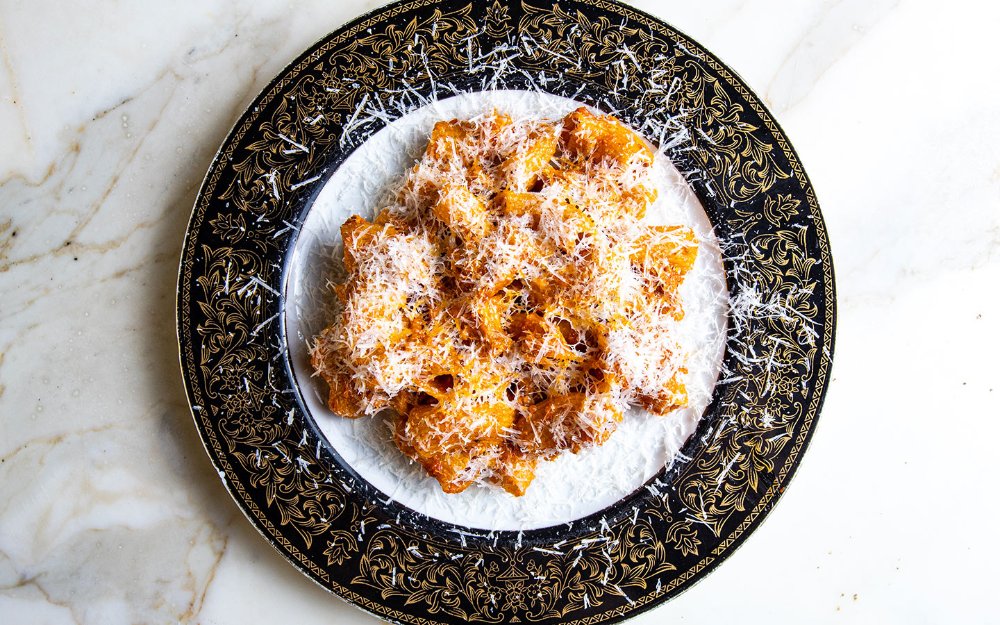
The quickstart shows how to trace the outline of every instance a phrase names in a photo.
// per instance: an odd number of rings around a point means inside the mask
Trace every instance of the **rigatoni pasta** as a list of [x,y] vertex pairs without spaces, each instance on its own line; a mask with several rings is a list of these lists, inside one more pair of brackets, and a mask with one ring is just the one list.
[[346,281],[333,287],[343,307],[339,315],[314,341],[311,362],[329,386],[328,405],[336,414],[352,418],[391,409],[396,445],[437,479],[445,492],[458,493],[477,481],[492,481],[516,496],[526,492],[539,461],[607,441],[631,404],[662,415],[686,404],[684,356],[675,338],[683,310],[678,290],[697,255],[698,241],[688,227],[648,225],[642,218],[657,194],[650,181],[653,153],[642,138],[615,119],[580,108],[559,121],[516,121],[501,113],[436,123],[422,158],[407,175],[394,201],[370,222],[356,215],[342,225]]

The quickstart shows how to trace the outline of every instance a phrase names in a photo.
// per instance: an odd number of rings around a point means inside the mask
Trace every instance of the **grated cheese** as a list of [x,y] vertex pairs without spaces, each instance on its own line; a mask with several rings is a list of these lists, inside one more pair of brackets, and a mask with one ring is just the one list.
[[[495,481],[513,494],[522,495],[533,477],[536,462],[604,443],[632,405],[663,415],[686,404],[684,353],[676,338],[683,311],[677,291],[697,252],[698,242],[688,227],[648,225],[642,218],[657,194],[651,180],[653,153],[642,139],[615,119],[579,109],[559,121],[532,119],[515,121],[498,111],[436,125],[424,154],[402,180],[391,201],[372,223],[355,216],[343,224],[345,281],[333,286],[343,306],[335,322],[316,337],[311,349],[314,368],[330,385],[329,408],[353,418],[394,407],[393,434],[398,446],[437,478],[446,492],[459,492],[476,481]],[[347,125],[357,124],[364,100]]]

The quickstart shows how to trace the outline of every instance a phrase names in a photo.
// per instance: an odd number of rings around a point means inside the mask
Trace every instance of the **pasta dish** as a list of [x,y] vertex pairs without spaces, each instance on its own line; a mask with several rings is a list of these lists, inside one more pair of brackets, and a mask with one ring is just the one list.
[[657,196],[650,177],[654,154],[645,141],[617,119],[581,108],[558,120],[518,120],[496,111],[473,119],[437,122],[421,159],[406,175],[393,201],[370,221],[354,215],[341,226],[346,281],[333,286],[342,309],[311,346],[312,366],[329,387],[328,406],[337,415],[354,418],[389,410],[396,445],[437,480],[446,493],[459,493],[476,482],[491,481],[513,495],[522,495],[531,484],[538,462],[605,442],[633,405],[663,416],[686,404],[684,354],[677,342],[677,325],[684,313],[678,290],[697,255],[698,241],[689,227],[648,225],[643,216]]

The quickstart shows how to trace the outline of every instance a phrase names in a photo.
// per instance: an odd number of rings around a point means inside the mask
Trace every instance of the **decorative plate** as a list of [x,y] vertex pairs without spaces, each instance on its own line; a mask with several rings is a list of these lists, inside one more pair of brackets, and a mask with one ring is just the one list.
[[[815,194],[785,135],[759,100],[737,76],[697,43],[649,15],[606,0],[490,2],[416,0],[386,6],[331,33],[283,70],[245,112],[215,158],[197,200],[185,239],[178,284],[178,332],[181,364],[193,415],[206,449],[236,502],[259,531],[294,565],[322,586],[383,619],[404,623],[615,623],[672,598],[713,569],[754,530],[784,490],[813,432],[828,381],[834,341],[835,291],[829,244]],[[710,390],[710,401],[681,449],[643,484],[590,514],[514,529],[473,527],[432,510],[412,508],[371,479],[327,434],[296,359],[305,339],[294,328],[298,301],[293,282],[306,223],[328,184],[381,132],[416,112],[485,93],[538,93],[614,113],[661,148],[695,195],[717,240],[728,299],[719,379]]]

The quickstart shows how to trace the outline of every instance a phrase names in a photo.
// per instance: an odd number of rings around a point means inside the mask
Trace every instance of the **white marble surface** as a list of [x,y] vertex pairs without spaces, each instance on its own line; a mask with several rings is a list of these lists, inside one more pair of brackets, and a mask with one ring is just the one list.
[[[182,392],[174,334],[174,291],[181,240],[198,185],[217,147],[243,107],[283,65],[318,38],[376,3],[363,1],[96,3],[3,0],[0,4],[0,604],[0,623],[252,623],[269,621],[375,623],[296,572],[251,528],[224,490],[199,443]],[[797,147],[818,192],[832,239],[839,289],[839,330],[833,382],[815,439],[793,484],[769,519],[721,568],[682,596],[633,622],[761,622],[860,623],[995,622],[994,586],[1000,539],[992,527],[1000,511],[995,460],[1000,439],[1000,106],[1000,10],[975,1],[745,0],[688,3],[647,0],[635,3],[687,32],[729,63],[765,98]]]

